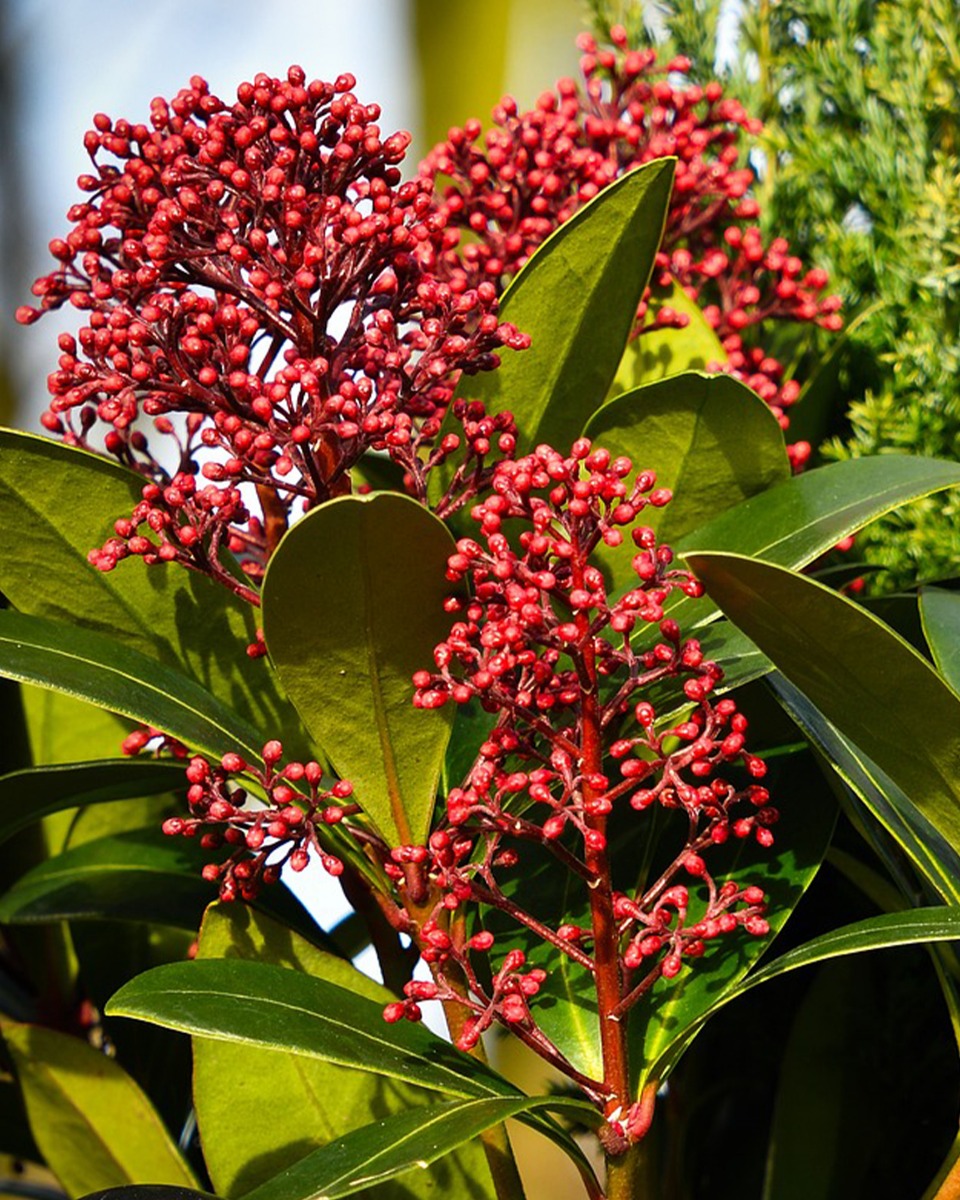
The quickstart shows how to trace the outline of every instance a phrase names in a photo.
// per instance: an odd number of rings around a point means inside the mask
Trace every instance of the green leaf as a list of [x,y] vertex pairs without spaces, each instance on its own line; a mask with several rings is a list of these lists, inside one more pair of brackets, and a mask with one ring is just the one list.
[[144,478],[97,455],[26,433],[0,429],[0,589],[18,611],[106,635],[190,677],[249,720],[266,729],[281,729],[290,716],[289,706],[280,698],[265,662],[247,657],[243,648],[255,638],[255,610],[224,588],[199,574],[177,567],[147,567],[141,562],[124,562],[112,573],[99,572],[87,562],[87,552],[114,534],[113,521],[128,514],[139,500]]
[[822,751],[828,764],[853,795],[867,811],[897,842],[895,855],[865,824],[863,812],[850,814],[895,879],[903,873],[902,852],[906,853],[917,872],[947,904],[960,904],[960,857],[954,848],[928,821],[900,787],[856,746],[841,734],[805,696],[778,673],[773,673],[768,682],[783,707],[812,743]]
[[[334,1142],[353,1129],[388,1114],[421,1108],[434,1094],[396,1081],[318,1060],[227,1041],[194,1037],[194,1102],[208,1171],[219,1196],[236,1196],[260,1185],[319,1146]],[[290,930],[246,906],[216,904],[207,911],[200,936],[199,959],[231,958],[264,962],[309,974],[383,1005],[396,997],[343,960],[327,953]],[[465,1195],[468,1181],[478,1200],[493,1193],[481,1147],[464,1148],[447,1166],[459,1179]],[[378,1190],[377,1195],[397,1199],[434,1194],[439,1182],[432,1172],[410,1182],[412,1191]],[[282,1124],[260,1120],[264,1111],[284,1111]]]
[[66,693],[161,729],[195,748],[217,756],[237,749],[256,759],[263,740],[252,726],[189,678],[104,635],[2,609],[0,613],[0,675]]
[[687,296],[683,288],[675,282],[668,288],[652,286],[648,301],[648,311],[644,319],[648,325],[660,310],[667,307],[688,318],[688,324],[682,328],[653,328],[632,339],[627,346],[611,388],[611,397],[632,389],[683,372],[705,370],[713,364],[726,364],[728,356],[720,340],[705,318],[698,304]]
[[734,555],[691,553],[687,559],[715,602],[750,637],[794,686],[903,790],[926,820],[952,845],[960,844],[960,698],[912,647],[864,609],[810,579],[779,567]]
[[[660,541],[670,544],[725,510],[791,477],[780,425],[767,405],[747,387],[729,376],[688,372],[633,390],[613,399],[590,418],[583,434],[615,453],[629,456],[637,469],[655,470],[659,485],[671,488],[675,497],[665,508],[645,508],[640,522],[656,530]],[[596,557],[610,570],[614,591],[621,592],[635,585],[636,577],[631,564],[637,548],[627,536],[619,547],[599,546]]]
[[177,1150],[148,1099],[117,1063],[79,1039],[47,1029],[1,1020],[0,1028],[16,1069],[32,1133],[46,1161],[69,1196],[78,1197],[95,1190],[136,1182],[196,1186],[197,1181]]
[[923,632],[939,672],[955,692],[960,693],[960,594],[942,588],[926,587],[920,590],[919,603]]
[[159,794],[184,786],[184,764],[156,760],[119,759],[75,763],[22,770],[0,777],[0,842],[4,841],[26,826],[51,814],[78,806]]
[[515,1096],[517,1090],[493,1071],[459,1051],[423,1027],[405,1021],[389,1026],[382,1019],[382,1006],[345,989],[298,972],[263,963],[228,960],[209,960],[158,967],[131,981],[112,998],[107,1007],[108,1015],[134,1017],[198,1035],[280,1050],[372,1072],[457,1096]]
[[[727,510],[709,523],[685,535],[674,549],[683,556],[693,551],[727,551],[797,568],[808,565],[840,540],[876,518],[915,499],[960,484],[960,464],[896,455],[842,461],[801,474]],[[703,621],[709,611],[702,603],[695,609],[688,608],[686,599],[679,604],[697,620]]]
[[770,935],[761,939],[738,932],[734,938],[721,938],[707,945],[706,952],[673,980],[660,979],[631,1016],[631,1034],[635,1039],[641,1088],[650,1080],[662,1079],[668,1074],[702,1022],[703,1015],[714,1008],[721,996],[737,994],[745,976],[779,933],[817,873],[830,842],[836,818],[836,806],[822,785],[822,777],[808,756],[804,760],[793,757],[780,773],[773,771],[768,783],[782,816],[776,827],[776,844],[772,850],[764,850],[751,840],[726,845],[723,855],[711,854],[710,869],[719,883],[730,879],[742,886],[759,886],[767,896]]
[[432,667],[434,646],[449,634],[450,619],[442,604],[451,589],[445,577],[447,559],[456,547],[445,524],[409,497],[384,493],[365,498],[342,497],[317,507],[288,532],[270,562],[263,588],[263,623],[268,649],[289,696],[339,775],[353,782],[357,801],[391,844],[422,843],[427,836],[443,759],[453,719],[452,705],[432,712],[413,708],[412,673]]
[[0,1160],[4,1155],[18,1160],[42,1163],[42,1157],[30,1131],[20,1092],[13,1080],[8,1077],[0,1077]]
[[333,1145],[324,1147],[245,1196],[242,1200],[337,1200],[405,1172],[424,1168],[502,1121],[541,1108],[563,1109],[596,1122],[600,1114],[589,1104],[552,1097],[477,1098],[456,1100],[388,1117],[352,1132]]
[[200,876],[201,866],[211,857],[192,839],[165,836],[157,830],[149,829],[95,839],[44,861],[21,877],[0,899],[0,924],[46,923],[58,920],[117,919],[154,922],[196,931],[204,908],[215,896],[215,888]]
[[564,450],[576,439],[588,418],[604,401],[620,361],[659,247],[673,181],[674,159],[659,159],[634,169],[606,188],[557,229],[536,251],[507,288],[500,306],[500,316],[533,338],[527,351],[502,351],[500,369],[464,379],[460,389],[466,397],[482,399],[491,413],[509,409],[516,419],[522,448],[529,451],[542,441]]

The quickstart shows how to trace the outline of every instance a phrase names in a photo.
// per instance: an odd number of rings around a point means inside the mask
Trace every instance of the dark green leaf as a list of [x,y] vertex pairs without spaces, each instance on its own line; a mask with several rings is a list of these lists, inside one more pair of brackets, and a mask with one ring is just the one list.
[[346,1135],[333,1145],[323,1147],[245,1196],[242,1200],[337,1200],[407,1171],[424,1168],[495,1125],[538,1108],[565,1109],[579,1117],[597,1119],[598,1111],[585,1103],[550,1097],[477,1098],[456,1100],[391,1116]]
[[190,677],[249,720],[273,730],[289,720],[289,707],[281,700],[265,662],[248,658],[243,647],[254,640],[256,612],[221,585],[190,571],[174,567],[147,567],[140,561],[123,562],[114,572],[99,572],[87,562],[87,552],[114,534],[113,521],[128,514],[139,500],[144,478],[99,456],[31,434],[0,429],[0,588],[17,610],[106,635]]
[[289,696],[340,776],[354,783],[356,800],[392,844],[421,843],[426,837],[453,715],[452,706],[430,712],[413,708],[412,673],[432,667],[434,646],[448,634],[451,621],[442,604],[451,589],[445,577],[447,559],[456,547],[446,526],[421,505],[404,496],[383,493],[366,498],[342,497],[317,507],[287,534],[271,561],[263,587],[263,621],[268,648]]
[[239,749],[255,759],[264,740],[253,727],[192,680],[142,654],[103,635],[5,609],[0,612],[0,675],[63,692],[161,729],[193,747],[218,756]]
[[[645,508],[640,522],[656,530],[659,539],[669,545],[718,514],[791,477],[782,431],[769,407],[756,394],[730,376],[687,372],[632,390],[610,401],[589,419],[583,434],[614,453],[629,456],[637,469],[656,471],[658,485],[671,488],[675,497],[665,508]],[[636,576],[631,564],[636,548],[628,536],[619,547],[599,546],[597,556],[611,574],[614,591],[621,592],[636,584]]]
[[158,794],[184,786],[184,764],[151,760],[119,759],[41,767],[11,773],[0,778],[0,843],[36,820],[71,807]]
[[960,593],[940,588],[926,587],[921,590],[919,602],[923,631],[938,670],[954,691],[960,693]]
[[679,284],[675,283],[668,290],[658,286],[651,287],[644,324],[650,325],[654,317],[665,307],[688,318],[688,324],[682,328],[653,328],[632,339],[626,348],[611,389],[611,397],[680,372],[705,370],[713,364],[726,364],[728,356],[720,340],[705,318],[697,303],[689,298]]
[[81,1040],[56,1031],[0,1020],[4,1041],[14,1061],[32,1132],[45,1160],[71,1198],[94,1190],[149,1179],[157,1182],[195,1186],[195,1178],[177,1150],[146,1096],[116,1062]]
[[578,437],[586,421],[603,402],[616,372],[659,248],[674,174],[674,159],[659,159],[637,168],[606,188],[554,232],[535,252],[504,293],[499,315],[532,337],[531,348],[519,352],[503,350],[500,369],[465,379],[461,389],[466,397],[483,399],[489,411],[509,410],[516,418],[523,449],[529,451],[542,441],[564,450]]
[[345,989],[298,972],[263,963],[228,960],[209,960],[158,967],[130,982],[115,995],[107,1006],[108,1015],[136,1017],[193,1034],[275,1049],[369,1071],[457,1096],[515,1096],[516,1090],[493,1071],[460,1052],[422,1026],[403,1022],[388,1026],[382,1019],[382,1006]]
[[42,1156],[31,1134],[19,1090],[11,1078],[0,1077],[0,1157],[7,1156],[22,1161],[42,1162]]
[[857,605],[805,577],[776,566],[735,555],[691,553],[687,560],[706,586],[711,597],[825,717],[899,786],[929,823],[952,845],[960,844],[960,699],[925,660],[895,633]]

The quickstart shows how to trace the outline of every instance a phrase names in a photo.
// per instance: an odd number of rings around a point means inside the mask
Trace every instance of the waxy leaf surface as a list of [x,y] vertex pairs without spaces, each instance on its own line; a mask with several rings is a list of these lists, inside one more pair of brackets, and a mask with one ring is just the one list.
[[531,336],[533,344],[524,351],[501,351],[501,368],[462,380],[460,391],[466,398],[480,398],[493,413],[509,409],[517,420],[521,452],[531,452],[539,442],[548,442],[565,454],[594,410],[603,403],[617,370],[660,244],[673,180],[674,159],[658,159],[635,169],[602,191],[559,228],[537,250],[507,288],[500,306],[500,316]]
[[490,1069],[462,1053],[420,1025],[403,1022],[388,1026],[382,1019],[382,1006],[343,988],[305,974],[264,963],[229,960],[208,960],[159,967],[140,976],[121,988],[106,1007],[109,1015],[135,1017],[197,1035],[235,1041],[333,1062],[459,1096],[516,1096],[516,1089]]
[[73,807],[159,794],[185,786],[183,764],[164,761],[114,759],[31,768],[0,777],[0,843],[28,825],[47,816]]
[[161,729],[189,745],[218,757],[229,751],[244,751],[255,759],[264,741],[254,728],[191,679],[104,635],[4,609],[0,613],[0,675],[62,692]]
[[960,593],[941,588],[927,587],[920,591],[919,603],[923,632],[939,672],[955,692],[960,693]]
[[450,533],[426,508],[407,497],[385,493],[366,498],[342,497],[315,508],[287,534],[270,563],[263,589],[263,628],[271,658],[304,723],[339,774],[354,783],[355,799],[392,845],[422,842],[427,835],[444,755],[454,715],[451,706],[430,712],[413,708],[413,672],[433,667],[433,649],[449,632],[451,620],[442,605],[451,588],[445,577],[446,561],[456,548]]
[[866,610],[808,578],[782,568],[735,555],[698,553],[687,556],[692,568],[705,584],[712,599],[759,647],[783,675],[844,735],[869,757],[905,792],[924,818],[952,845],[960,844],[960,698],[912,647]]
[[48,1029],[1,1020],[0,1029],[17,1071],[33,1135],[46,1161],[69,1196],[78,1197],[95,1190],[131,1183],[155,1182],[195,1187],[197,1183],[146,1096],[117,1063],[82,1040]]
[[[208,1171],[219,1195],[235,1196],[267,1182],[282,1171],[285,1181],[291,1169],[316,1148],[334,1143],[357,1127],[402,1111],[415,1118],[435,1096],[410,1085],[315,1059],[228,1041],[194,1037],[194,1101]],[[270,963],[323,979],[382,1006],[396,997],[359,972],[350,963],[324,951],[288,928],[246,906],[217,904],[206,911],[197,954],[200,959],[239,959]],[[493,1194],[482,1149],[468,1146],[444,1165],[448,1185],[480,1200]],[[432,1171],[410,1179],[406,1189],[378,1188],[375,1194],[383,1200],[404,1200],[435,1194],[442,1181]],[[284,1111],[282,1124],[261,1121],[263,1111]]]
[[[664,508],[645,507],[637,523],[654,528],[660,541],[672,544],[722,511],[791,478],[782,431],[768,406],[753,391],[729,376],[686,372],[633,390],[611,400],[588,420],[583,433],[614,454],[631,457],[635,470],[655,470],[658,486],[672,489],[675,498]],[[615,593],[636,585],[636,575],[630,564],[637,548],[628,535],[619,547],[598,546],[597,557],[610,573]]]
[[[599,1117],[596,1110],[587,1104],[550,1097],[501,1097],[455,1100],[390,1116],[349,1133],[335,1144],[323,1147],[245,1196],[243,1200],[336,1200],[366,1189],[379,1182],[413,1170],[421,1171],[502,1121],[541,1108],[566,1109],[581,1120]],[[403,1175],[405,1186],[416,1186],[416,1176]]]

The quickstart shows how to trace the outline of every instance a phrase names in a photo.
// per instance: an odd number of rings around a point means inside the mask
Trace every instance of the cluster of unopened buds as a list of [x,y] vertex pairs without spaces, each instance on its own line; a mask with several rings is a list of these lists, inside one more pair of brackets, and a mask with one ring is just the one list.
[[[148,124],[97,116],[85,140],[92,170],[78,181],[87,198],[70,209],[71,232],[50,244],[58,268],[33,286],[40,305],[17,310],[25,324],[68,302],[87,317],[79,336],[61,335],[59,368],[48,378],[52,401],[42,424],[70,444],[101,449],[146,476],[154,487],[91,561],[105,571],[130,554],[151,562],[173,561],[232,580],[218,568],[221,543],[243,560],[254,584],[291,515],[350,488],[348,471],[367,450],[381,450],[407,460],[412,448],[434,439],[458,378],[496,366],[499,347],[523,348],[529,339],[497,318],[497,288],[488,280],[472,286],[436,278],[427,268],[443,247],[445,223],[426,180],[401,181],[400,167],[410,135],[381,136],[378,107],[357,100],[352,76],[312,83],[294,66],[283,80],[263,75],[240,86],[233,106],[214,97],[198,76],[170,102],[154,100]],[[252,519],[239,494],[243,485],[256,494],[263,517]],[[140,417],[152,418],[164,448],[150,447]],[[256,593],[237,582],[234,588],[254,600]]]
[[319,763],[292,761],[281,766],[283,751],[280,741],[268,741],[262,749],[262,767],[251,764],[236,753],[226,753],[215,765],[199,755],[191,758],[186,770],[189,817],[173,816],[163,823],[164,834],[198,838],[203,848],[212,851],[225,847],[233,852],[223,862],[206,864],[202,877],[218,884],[221,900],[255,899],[262,885],[277,882],[285,865],[297,873],[307,868],[312,850],[328,874],[337,877],[343,872],[343,861],[329,851],[329,831],[360,810],[350,800],[353,785],[343,779],[327,786]]
[[[483,136],[479,120],[454,130],[423,162],[420,173],[437,189],[436,205],[447,226],[447,244],[433,269],[460,286],[493,279],[502,288],[553,230],[613,181],[639,165],[667,155],[677,159],[674,187],[652,285],[638,311],[636,332],[687,326],[690,317],[670,305],[671,289],[679,288],[700,305],[722,344],[727,361],[707,364],[707,370],[726,370],[758,392],[788,428],[787,410],[800,394],[797,382],[785,378],[782,364],[764,349],[771,320],[815,323],[831,331],[841,328],[839,297],[824,295],[829,278],[822,269],[806,269],[781,237],[766,243],[756,223],[760,205],[749,193],[754,174],[746,164],[742,134],[757,134],[762,126],[715,82],[700,87],[685,79],[692,66],[684,56],[660,63],[654,50],[629,48],[624,28],[615,25],[605,48],[587,33],[580,38],[582,83],[563,78],[525,113],[508,97],[493,111],[493,127]],[[791,451],[796,467],[804,465],[810,447],[800,442]]]
[[[664,611],[672,591],[696,598],[703,590],[648,527],[635,523],[644,509],[668,504],[671,493],[656,486],[655,476],[581,438],[566,457],[544,445],[529,456],[495,465],[489,496],[471,510],[484,543],[462,538],[448,564],[448,580],[471,583],[470,599],[450,598],[446,608],[459,619],[435,652],[436,670],[417,672],[415,703],[425,708],[475,701],[498,716],[466,780],[447,795],[445,816],[425,847],[402,848],[392,875],[403,894],[413,865],[439,898],[433,915],[420,930],[421,949],[434,980],[410,982],[405,999],[388,1005],[385,1018],[419,1020],[423,1000],[463,1004],[470,1010],[457,1044],[469,1050],[494,1019],[502,1022],[598,1098],[603,1087],[578,1075],[537,1026],[528,1004],[546,979],[514,946],[496,970],[478,972],[474,959],[493,950],[496,938],[487,928],[469,935],[450,915],[469,904],[500,913],[588,971],[595,971],[593,930],[562,919],[553,925],[515,905],[498,880],[524,857],[524,845],[543,847],[590,889],[608,872],[606,818],[625,803],[640,813],[654,805],[680,814],[682,847],[657,877],[632,892],[611,891],[622,984],[621,1016],[660,978],[672,978],[716,938],[741,929],[757,937],[769,932],[761,888],[715,880],[705,861],[711,850],[732,839],[751,839],[768,848],[778,815],[760,782],[767,767],[745,748],[746,721],[731,698],[713,699],[723,673]],[[629,532],[636,583],[615,600],[608,597],[603,573],[588,561],[598,546],[621,547]],[[679,694],[662,715],[644,695],[652,685],[674,679]],[[468,984],[466,993],[448,978],[448,965]],[[736,784],[726,777],[731,770],[745,778]]]

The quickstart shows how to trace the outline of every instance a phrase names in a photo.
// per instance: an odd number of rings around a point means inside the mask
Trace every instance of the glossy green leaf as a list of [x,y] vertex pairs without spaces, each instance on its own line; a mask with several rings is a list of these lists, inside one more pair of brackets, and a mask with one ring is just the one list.
[[[351,1130],[385,1116],[421,1107],[435,1096],[404,1083],[319,1060],[232,1042],[195,1037],[193,1041],[194,1069],[194,1101],[208,1171],[219,1195],[230,1197],[242,1194],[288,1169],[318,1147],[335,1141]],[[348,962],[322,950],[288,928],[245,906],[216,904],[206,911],[197,953],[200,959],[230,958],[271,963],[328,981],[383,1006],[396,997],[358,971]],[[463,1194],[471,1187],[479,1200],[493,1195],[482,1149],[468,1146],[446,1165],[452,1188],[456,1179]],[[440,1181],[432,1171],[410,1181],[410,1190],[398,1193],[389,1186],[376,1192],[385,1200],[407,1200],[436,1193]],[[261,1121],[262,1111],[284,1111],[282,1124]]]
[[194,681],[129,647],[101,634],[4,609],[0,614],[0,675],[69,694],[165,731],[189,745],[217,756],[236,749],[256,758],[264,740],[253,727]]
[[778,673],[772,673],[768,683],[781,704],[813,744],[821,750],[827,763],[868,812],[896,842],[895,855],[864,827],[861,813],[857,823],[895,879],[902,873],[902,854],[906,854],[918,873],[946,903],[960,905],[960,854],[929,822],[900,787],[854,744],[842,735],[804,695]]
[[109,574],[94,569],[87,561],[87,552],[114,534],[113,523],[139,502],[144,478],[102,457],[31,434],[0,429],[0,589],[19,611],[106,635],[190,677],[249,720],[267,729],[280,729],[289,720],[290,708],[280,697],[265,661],[249,659],[243,648],[254,639],[256,611],[225,588],[198,574],[178,567],[146,566],[140,561],[123,562]]
[[442,604],[451,587],[445,577],[447,559],[456,547],[447,528],[424,507],[407,497],[384,493],[365,498],[341,497],[315,508],[287,534],[272,558],[263,587],[263,622],[268,648],[286,689],[306,725],[340,775],[354,783],[356,800],[392,844],[409,844],[425,840],[453,717],[452,706],[430,712],[413,708],[413,672],[432,668],[434,647],[449,633],[450,619]]
[[941,588],[927,587],[920,590],[919,601],[920,613],[924,635],[932,653],[937,669],[954,691],[960,693],[960,593]]
[[714,364],[726,364],[728,356],[720,340],[704,316],[698,304],[688,296],[679,284],[673,283],[669,288],[651,287],[645,324],[649,325],[653,317],[666,307],[687,318],[687,324],[682,328],[653,328],[632,339],[626,348],[611,389],[611,397],[632,389],[682,372],[707,370]]
[[214,887],[200,876],[201,866],[212,858],[192,839],[166,837],[156,830],[142,830],[96,839],[52,857],[26,873],[0,897],[0,924],[46,923],[58,920],[118,919],[154,922],[196,931],[204,908],[217,895]]
[[154,795],[184,786],[184,764],[152,760],[116,759],[41,767],[19,771],[0,777],[0,843],[12,836],[20,829],[48,815],[81,805],[122,800],[139,796]]
[[100,1188],[147,1182],[195,1187],[197,1182],[145,1095],[115,1061],[77,1038],[48,1029],[1,1020],[0,1029],[16,1068],[32,1133],[46,1161],[69,1196],[77,1197]]
[[[613,399],[590,418],[583,434],[614,453],[630,456],[636,469],[656,471],[658,485],[671,488],[675,498],[663,508],[648,507],[642,512],[641,523],[656,530],[660,541],[671,544],[725,510],[790,478],[790,467],[781,430],[771,410],[756,394],[730,376],[687,372],[633,390]],[[636,577],[631,564],[637,548],[627,536],[619,547],[599,546],[596,557],[609,570],[616,593],[635,585]]]
[[598,1120],[597,1110],[585,1103],[550,1097],[501,1097],[457,1100],[391,1116],[351,1132],[335,1144],[324,1147],[245,1196],[243,1200],[333,1200],[353,1194],[379,1182],[410,1171],[423,1169],[500,1122],[538,1108],[565,1109],[580,1119]]
[[960,698],[910,645],[862,608],[808,578],[776,566],[735,555],[695,553],[687,556],[691,566],[706,586],[711,597],[759,647],[790,682],[905,792],[919,812],[951,845],[960,844]]
[[139,1018],[197,1035],[275,1049],[369,1071],[456,1096],[513,1096],[517,1091],[492,1070],[460,1052],[422,1026],[405,1022],[389,1025],[383,1021],[381,1005],[328,982],[270,964],[232,960],[211,960],[158,967],[131,981],[112,998],[106,1009],[109,1015]]
[[527,351],[502,351],[500,369],[470,377],[460,387],[465,396],[483,400],[489,411],[510,410],[516,419],[524,453],[543,441],[566,449],[578,436],[588,418],[604,401],[619,364],[660,244],[673,181],[674,159],[659,159],[634,169],[603,190],[560,227],[536,251],[508,287],[501,302],[500,316],[533,338]]
[[[960,484],[960,465],[943,461],[886,454],[882,457],[847,460],[806,472],[737,505],[687,535],[673,548],[681,555],[693,551],[725,551],[797,568],[806,566],[835,545],[837,541],[880,516],[915,499]],[[712,606],[684,598],[671,607],[682,627],[709,619]]]
[[649,1079],[662,1079],[670,1070],[707,1013],[713,1009],[721,996],[737,994],[744,978],[783,927],[817,873],[830,842],[836,818],[836,806],[823,787],[821,776],[809,757],[792,761],[779,777],[774,774],[769,783],[781,814],[776,829],[776,844],[766,851],[751,840],[737,841],[710,855],[710,869],[719,882],[730,879],[742,886],[761,886],[767,898],[770,935],[759,939],[742,933],[708,943],[706,952],[673,980],[660,979],[631,1016],[631,1033],[635,1039],[637,1065],[641,1088]]

